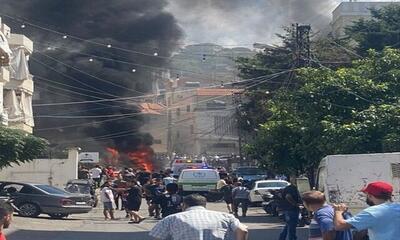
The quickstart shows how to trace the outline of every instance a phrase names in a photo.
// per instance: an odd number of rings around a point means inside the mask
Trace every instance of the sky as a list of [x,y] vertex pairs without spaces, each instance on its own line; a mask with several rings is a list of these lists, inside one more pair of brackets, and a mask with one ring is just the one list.
[[245,46],[249,47],[255,42],[259,42],[270,43],[276,41],[275,33],[281,31],[282,27],[297,22],[307,24],[312,24],[314,31],[326,28],[331,19],[332,12],[342,0],[169,0],[169,4],[166,9],[173,14],[184,31],[184,42],[188,44],[206,42],[212,42],[228,46]]

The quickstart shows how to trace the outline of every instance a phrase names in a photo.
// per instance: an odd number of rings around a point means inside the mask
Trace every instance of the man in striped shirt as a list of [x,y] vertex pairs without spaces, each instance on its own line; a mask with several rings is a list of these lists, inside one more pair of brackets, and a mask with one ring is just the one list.
[[155,239],[160,240],[168,239],[177,240],[246,240],[248,231],[246,226],[240,223],[240,221],[230,214],[208,210],[206,208],[206,198],[197,194],[187,195],[183,200],[183,207],[185,211],[183,212],[168,216],[155,225],[155,227],[150,231],[149,235]]

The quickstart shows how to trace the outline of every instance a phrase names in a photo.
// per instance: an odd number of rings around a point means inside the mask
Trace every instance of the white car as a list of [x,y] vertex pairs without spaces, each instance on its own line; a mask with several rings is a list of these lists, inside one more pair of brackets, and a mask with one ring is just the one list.
[[250,192],[249,199],[251,203],[259,203],[263,202],[263,200],[262,195],[266,195],[270,190],[278,190],[284,188],[289,185],[289,182],[282,180],[259,180],[261,181],[256,181],[253,185],[253,187]]

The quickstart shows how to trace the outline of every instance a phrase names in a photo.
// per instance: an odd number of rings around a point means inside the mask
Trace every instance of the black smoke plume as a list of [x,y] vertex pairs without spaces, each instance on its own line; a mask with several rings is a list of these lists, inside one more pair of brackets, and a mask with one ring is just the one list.
[[[91,57],[92,55],[150,66],[161,67],[166,66],[166,60],[152,56],[156,51],[159,56],[169,56],[178,46],[182,33],[173,16],[164,10],[167,4],[166,0],[7,0],[0,0],[0,15],[5,23],[12,27],[12,32],[25,34],[34,41],[35,51],[30,61],[32,74],[36,76],[34,80],[38,99],[33,104],[84,101],[90,101],[107,98],[136,96],[150,93],[153,79],[156,69]],[[62,147],[75,145],[84,147],[88,150],[99,150],[99,147],[113,146],[122,151],[131,151],[143,144],[148,146],[153,142],[151,137],[138,131],[143,122],[140,115],[125,116],[129,114],[136,114],[138,110],[133,100],[41,107],[33,107],[36,118],[35,134],[41,136]],[[50,31],[30,25],[33,24],[64,33],[65,37]],[[67,115],[73,118],[54,118],[55,115]],[[69,34],[90,41],[81,41],[67,35]],[[83,70],[93,76],[75,70],[67,65]],[[120,116],[111,118],[89,116],[103,116],[105,115]],[[90,40],[104,45],[91,44]],[[112,47],[128,49],[131,51],[120,50]],[[74,118],[74,116],[88,116],[83,118]],[[134,52],[143,52],[149,55],[138,54]],[[44,118],[50,114],[53,118]]]

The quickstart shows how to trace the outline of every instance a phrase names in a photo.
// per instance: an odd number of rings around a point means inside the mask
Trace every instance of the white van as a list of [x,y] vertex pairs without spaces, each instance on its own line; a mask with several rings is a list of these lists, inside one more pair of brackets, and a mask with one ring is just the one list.
[[400,201],[400,152],[395,153],[365,154],[335,155],[325,157],[321,162],[317,174],[317,182],[316,186],[317,190],[324,192],[328,203],[343,203],[347,204],[354,214],[367,207],[365,195],[359,191],[369,183],[373,181],[385,181],[391,183],[394,188],[394,201]]
[[219,175],[217,170],[211,169],[184,169],[181,173],[178,180],[178,184],[181,190],[185,193],[191,192],[203,193],[208,192],[211,190],[215,190],[217,183],[220,179]]

